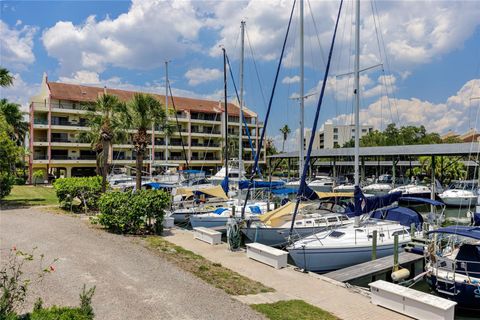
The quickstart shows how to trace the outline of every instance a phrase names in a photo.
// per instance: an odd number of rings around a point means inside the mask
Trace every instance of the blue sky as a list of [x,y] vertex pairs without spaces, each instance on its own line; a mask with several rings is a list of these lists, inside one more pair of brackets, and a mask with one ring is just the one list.
[[[2,90],[2,96],[26,105],[29,97],[36,93],[43,72],[47,73],[50,80],[164,93],[164,60],[170,60],[169,75],[174,94],[218,100],[222,97],[222,59],[219,45],[225,46],[238,82],[240,45],[239,40],[241,19],[246,21],[245,101],[263,120],[288,19],[292,1],[243,1],[2,1],[0,23],[0,64],[12,71],[16,78],[14,87]],[[444,133],[450,130],[464,132],[471,128],[479,128],[478,114],[480,105],[480,84],[480,1],[377,1],[362,1],[361,40],[361,64],[363,68],[383,65],[363,73],[361,79],[362,105],[361,120],[380,129],[393,122],[399,125],[424,125],[430,130]],[[339,1],[305,0],[305,92],[311,95],[306,101],[306,127],[311,127],[325,66],[325,59],[330,42]],[[353,1],[344,1],[326,94],[319,125],[327,121],[351,123],[353,81],[349,76],[338,77],[353,70]],[[298,38],[298,14],[296,10],[277,89],[267,133],[280,145],[279,128],[288,123],[293,132],[287,143],[287,149],[295,149],[298,124],[298,102],[292,98],[298,95]]]

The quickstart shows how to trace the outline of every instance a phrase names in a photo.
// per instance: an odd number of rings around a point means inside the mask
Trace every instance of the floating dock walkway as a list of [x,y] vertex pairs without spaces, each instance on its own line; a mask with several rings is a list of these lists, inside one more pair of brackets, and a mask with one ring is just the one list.
[[[384,273],[390,270],[392,270],[394,261],[393,256],[385,257],[363,263],[342,269],[327,273],[322,276],[341,282],[348,282],[360,278],[368,276],[373,276]],[[416,254],[408,252],[400,252],[398,258],[398,262],[400,266],[410,265],[416,262],[424,259],[423,255]]]

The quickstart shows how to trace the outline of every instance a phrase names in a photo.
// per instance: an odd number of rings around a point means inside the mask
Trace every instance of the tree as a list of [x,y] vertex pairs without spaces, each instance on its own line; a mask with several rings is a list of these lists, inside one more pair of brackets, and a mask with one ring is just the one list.
[[20,110],[20,105],[15,103],[10,102],[6,99],[0,99],[0,113],[4,115],[5,120],[13,129],[12,135],[12,139],[16,141],[17,145],[24,145],[25,137],[28,130],[28,126],[27,122],[25,122],[23,118],[23,114]]
[[282,150],[282,152],[284,152],[284,148],[286,140],[287,140],[288,136],[291,132],[291,131],[287,124],[285,124],[280,130],[280,131],[283,135]]
[[89,126],[91,130],[80,135],[80,139],[90,141],[92,148],[97,153],[97,173],[101,172],[102,178],[102,192],[106,192],[107,178],[109,171],[109,154],[113,140],[123,140],[126,135],[126,126],[127,109],[126,104],[120,101],[116,96],[108,94],[103,94],[92,104],[86,105],[86,108],[90,111],[87,117]]
[[[466,168],[464,164],[456,157],[440,156],[435,156],[435,176],[439,177],[441,184],[449,184],[452,180],[465,179],[466,175]],[[408,170],[407,174],[412,175],[417,175],[424,174],[430,177],[432,173],[432,157],[428,156],[419,156],[420,168],[413,168],[411,173]]]
[[21,150],[11,138],[11,136],[13,133],[13,129],[7,122],[2,114],[0,114],[0,199],[8,195],[10,192],[15,180],[13,173],[15,170],[15,164],[20,156],[21,154]]
[[7,87],[13,85],[13,82],[14,78],[6,68],[0,67],[0,86],[3,87]]
[[141,189],[143,161],[148,143],[147,130],[151,129],[153,124],[159,125],[163,129],[170,127],[167,116],[160,102],[150,95],[149,94],[135,94],[132,100],[128,104],[127,113],[129,128],[136,131],[133,135],[133,139],[134,149],[136,153],[136,189],[139,190]]
[[266,138],[265,142],[265,146],[266,154],[267,156],[274,155],[278,153],[274,144],[274,142],[272,138]]

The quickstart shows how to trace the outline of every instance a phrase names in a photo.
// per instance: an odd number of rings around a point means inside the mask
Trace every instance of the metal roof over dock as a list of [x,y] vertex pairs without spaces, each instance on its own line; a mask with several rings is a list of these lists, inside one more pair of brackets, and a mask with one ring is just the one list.
[[[480,152],[480,142],[474,142],[472,143],[433,144],[415,145],[383,146],[379,147],[360,147],[360,156],[366,157],[367,156],[396,156],[400,155],[405,156],[430,156],[437,155],[441,156],[454,155],[465,155],[476,154]],[[354,157],[354,148],[336,148],[332,149],[320,149],[312,150],[311,157],[314,158],[350,157]],[[270,156],[268,158],[298,158],[298,151],[293,152],[283,153]]]

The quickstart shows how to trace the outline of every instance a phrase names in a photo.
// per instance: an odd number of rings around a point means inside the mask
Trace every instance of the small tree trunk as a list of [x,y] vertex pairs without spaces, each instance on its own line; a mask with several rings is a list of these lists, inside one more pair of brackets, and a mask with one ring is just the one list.
[[144,156],[143,152],[139,151],[138,153],[137,151],[136,164],[136,190],[141,190],[142,178],[143,160]]
[[107,180],[108,170],[109,166],[108,162],[109,152],[109,141],[105,141],[105,139],[102,143],[103,147],[103,161],[102,180],[102,191],[103,193],[106,192]]

